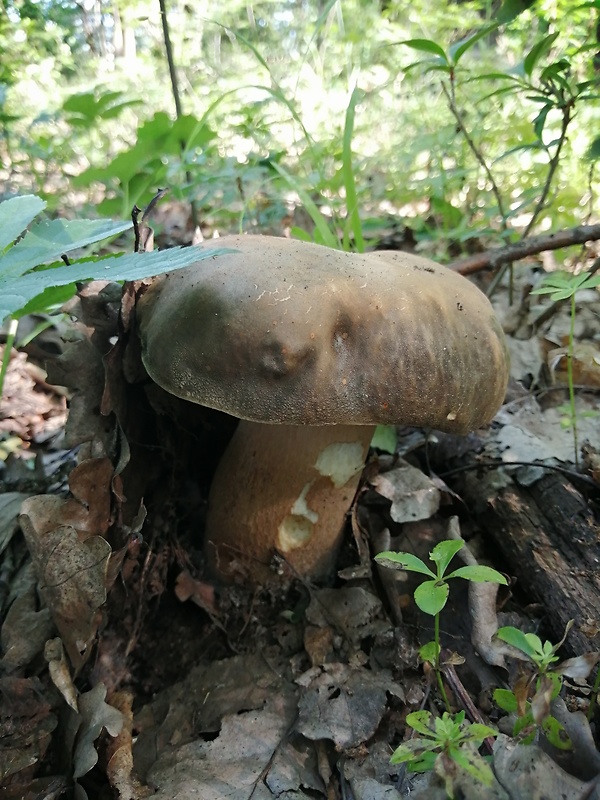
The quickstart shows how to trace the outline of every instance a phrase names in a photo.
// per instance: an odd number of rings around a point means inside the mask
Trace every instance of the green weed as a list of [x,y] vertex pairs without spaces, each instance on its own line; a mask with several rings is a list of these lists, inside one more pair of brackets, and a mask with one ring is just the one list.
[[430,569],[421,559],[411,553],[387,551],[378,554],[374,559],[383,566],[422,574],[430,578],[419,585],[414,592],[415,603],[424,613],[434,617],[434,640],[421,648],[420,652],[422,659],[431,662],[435,670],[441,695],[448,710],[449,706],[442,680],[440,668],[440,613],[446,604],[449,594],[449,581],[456,577],[475,582],[492,582],[506,585],[507,581],[501,573],[487,566],[473,565],[460,567],[449,573],[446,572],[452,559],[464,545],[463,540],[446,540],[437,544],[430,553],[430,559],[435,565],[435,572]]
[[[579,454],[577,424],[577,411],[575,401],[575,392],[573,374],[573,359],[575,339],[576,301],[577,292],[584,289],[591,289],[600,286],[600,275],[587,273],[576,274],[561,271],[546,275],[539,286],[530,293],[537,295],[548,294],[553,302],[568,300],[570,304],[570,325],[568,339],[567,364],[567,377],[569,396],[569,405],[562,409],[567,412],[564,418],[565,424],[572,428],[573,434],[574,456],[575,464],[579,465]],[[587,412],[587,414],[594,414],[598,412]]]

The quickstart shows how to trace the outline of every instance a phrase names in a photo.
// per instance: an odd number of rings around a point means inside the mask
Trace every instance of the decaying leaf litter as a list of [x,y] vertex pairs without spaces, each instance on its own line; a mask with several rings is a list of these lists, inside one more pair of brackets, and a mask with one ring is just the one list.
[[[494,302],[508,334],[513,367],[508,399],[490,428],[465,437],[401,430],[393,454],[375,450],[367,465],[349,519],[336,579],[330,587],[291,578],[274,587],[215,586],[202,572],[201,536],[208,488],[233,422],[219,413],[182,402],[147,381],[132,324],[136,289],[97,282],[85,286],[69,311],[79,322],[69,331],[69,344],[49,366],[48,382],[30,366],[24,367],[34,382],[36,405],[27,416],[12,402],[3,407],[3,429],[30,444],[29,453],[17,446],[2,470],[5,492],[0,499],[0,548],[3,550],[2,703],[0,773],[5,797],[100,797],[109,785],[115,797],[398,798],[447,796],[441,776],[408,774],[403,766],[388,763],[393,748],[407,736],[406,714],[422,708],[441,711],[431,670],[419,663],[418,647],[431,639],[431,621],[416,608],[411,594],[418,582],[408,573],[386,570],[372,562],[374,553],[390,549],[412,552],[424,560],[439,540],[462,535],[465,562],[490,563],[510,578],[510,589],[498,592],[493,584],[454,585],[442,616],[443,678],[454,708],[512,732],[490,698],[494,688],[506,686],[519,664],[494,636],[499,624],[538,632],[559,642],[570,614],[576,619],[563,650],[569,657],[599,650],[597,565],[598,387],[597,290],[578,300],[577,383],[583,462],[578,473],[574,465],[571,430],[563,424],[558,406],[564,397],[564,332],[569,327],[559,310],[540,331],[531,332],[546,300],[509,305],[504,295]],[[589,691],[575,679],[553,706],[576,748],[565,755],[519,744],[502,734],[494,747],[495,782],[486,797],[593,796],[600,758],[583,711],[589,702]],[[456,796],[481,796],[481,786],[467,773],[448,763]],[[570,516],[553,532],[549,498],[562,493],[571,501]],[[519,544],[513,525],[526,513],[533,533]],[[33,364],[21,355],[11,361],[10,380],[22,380],[24,366]],[[510,548],[521,546],[533,556],[520,567]],[[576,532],[575,546],[559,547],[554,537]],[[63,437],[61,435],[66,386],[71,405]],[[23,457],[36,452],[36,471],[23,468]],[[519,272],[524,284],[533,280],[531,265]]]

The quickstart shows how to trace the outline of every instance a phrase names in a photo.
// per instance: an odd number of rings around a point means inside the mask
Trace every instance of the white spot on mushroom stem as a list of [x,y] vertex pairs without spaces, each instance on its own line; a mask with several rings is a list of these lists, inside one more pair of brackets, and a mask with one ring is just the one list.
[[318,456],[315,467],[320,474],[330,478],[336,488],[341,488],[354,476],[361,471],[364,465],[363,446],[360,442],[348,442],[344,443],[334,443],[325,448]]

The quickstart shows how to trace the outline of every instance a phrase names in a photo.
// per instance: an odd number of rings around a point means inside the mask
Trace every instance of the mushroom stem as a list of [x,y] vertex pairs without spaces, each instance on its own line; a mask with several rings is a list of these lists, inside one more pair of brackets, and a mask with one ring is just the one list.
[[332,570],[342,536],[345,516],[352,502],[375,427],[342,425],[318,426],[272,425],[241,420],[215,475],[210,492],[206,531],[205,555],[212,570],[227,581],[236,576],[256,582],[275,578],[269,567],[275,554],[279,554],[296,575],[313,578],[323,578]]

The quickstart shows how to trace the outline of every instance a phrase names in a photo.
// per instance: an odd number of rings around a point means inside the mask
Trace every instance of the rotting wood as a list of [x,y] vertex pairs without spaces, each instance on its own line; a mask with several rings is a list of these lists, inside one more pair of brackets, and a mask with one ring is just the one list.
[[[562,473],[548,474],[528,488],[515,482],[487,497],[487,508],[480,518],[482,528],[500,550],[508,568],[517,581],[518,590],[531,600],[542,604],[554,641],[561,639],[569,619],[576,621],[566,643],[566,649],[574,655],[600,649],[600,525],[590,504]],[[471,492],[476,483],[468,481]]]

